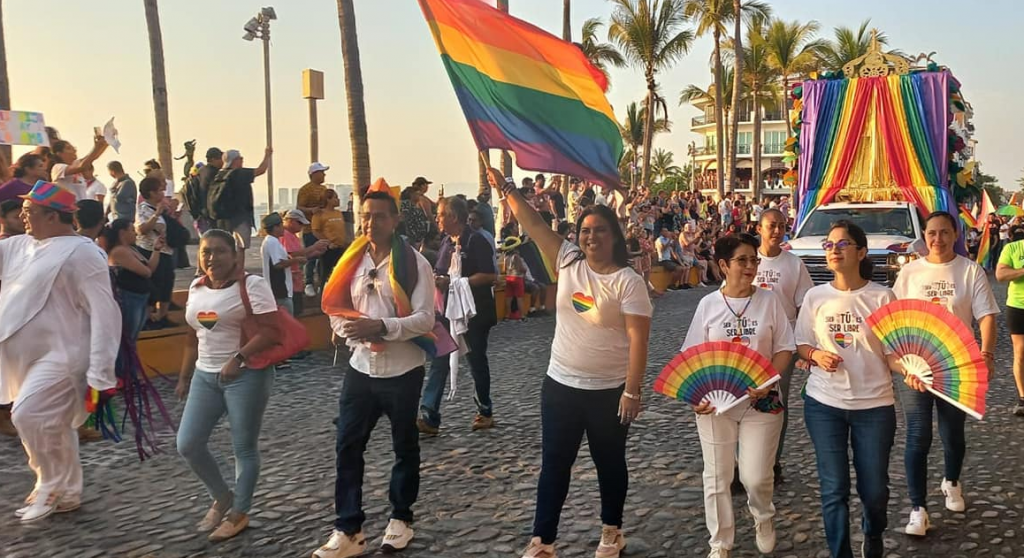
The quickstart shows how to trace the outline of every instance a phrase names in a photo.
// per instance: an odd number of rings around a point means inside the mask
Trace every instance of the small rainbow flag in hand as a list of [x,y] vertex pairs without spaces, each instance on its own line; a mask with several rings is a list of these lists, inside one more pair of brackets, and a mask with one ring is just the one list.
[[960,208],[960,217],[968,229],[972,229],[977,228],[978,224],[977,222],[977,218],[969,212],[965,206],[961,205]]
[[515,153],[517,166],[526,170],[564,174],[580,177],[602,185],[617,185],[620,181],[618,164],[623,152],[623,143],[617,120],[605,95],[608,80],[586,58],[578,47],[532,25],[508,15],[480,0],[418,0],[460,103],[478,149],[503,149]]
[[982,202],[979,210],[978,219],[983,220],[984,226],[981,232],[981,236],[976,262],[984,267],[989,265],[988,258],[989,260],[991,249],[991,242],[990,225],[988,220],[989,214],[995,212],[996,210],[987,191],[982,189]]

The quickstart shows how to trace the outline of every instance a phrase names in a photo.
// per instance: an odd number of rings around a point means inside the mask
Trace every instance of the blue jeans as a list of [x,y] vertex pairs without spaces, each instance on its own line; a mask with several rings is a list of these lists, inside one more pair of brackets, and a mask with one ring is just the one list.
[[927,463],[932,441],[932,408],[935,407],[938,417],[938,428],[944,451],[944,466],[945,478],[950,481],[959,481],[966,453],[965,428],[966,413],[927,392],[919,392],[908,387],[900,380],[898,390],[906,422],[906,438],[905,463],[909,496],[913,507],[925,507],[927,499]]
[[[304,278],[306,286],[314,284],[314,274],[318,264],[318,258],[308,258],[306,263],[304,265]],[[313,233],[303,233],[302,238],[304,246],[308,248],[316,243],[318,239]],[[327,277],[321,277],[321,282],[322,284],[326,283]],[[300,289],[300,287],[296,285],[295,289]]]
[[121,289],[120,293],[122,316],[122,326],[124,331],[129,334],[131,341],[136,342],[145,323],[148,316],[149,298],[149,293],[137,293]]
[[418,496],[420,459],[419,434],[416,424],[417,405],[424,378],[424,367],[416,368],[400,376],[387,378],[371,377],[349,367],[346,373],[340,396],[337,422],[335,506],[336,514],[335,529],[350,535],[360,532],[366,518],[362,506],[362,490],[365,465],[364,454],[368,442],[378,420],[383,414],[389,418],[395,462],[391,471],[389,498],[392,508],[391,518],[409,523],[413,521],[412,507]]
[[[490,418],[493,414],[493,406],[490,394],[490,370],[487,355],[488,340],[490,325],[474,318],[469,321],[469,328],[464,337],[469,350],[466,357],[475,386],[474,400],[480,415]],[[449,356],[432,359],[420,408],[420,417],[431,426],[439,427],[441,423],[440,407],[446,381],[449,377],[450,369]],[[448,321],[444,320],[446,329]]]
[[275,369],[271,367],[261,370],[244,369],[240,377],[227,383],[221,383],[219,374],[195,370],[177,436],[177,450],[205,486],[211,498],[220,503],[229,498],[232,492],[222,476],[216,460],[209,449],[208,443],[211,433],[222,417],[227,414],[235,459],[235,481],[233,511],[248,513],[260,470],[260,460],[258,441],[264,414],[274,383]]
[[805,422],[815,449],[818,473],[821,488],[822,512],[827,542],[832,558],[852,558],[849,516],[849,498],[851,483],[848,452],[852,448],[854,469],[857,474],[857,491],[862,503],[862,528],[865,538],[880,539],[887,527],[887,507],[889,496],[888,464],[896,429],[895,406],[886,406],[861,410],[845,410],[823,404],[809,396],[804,399]]

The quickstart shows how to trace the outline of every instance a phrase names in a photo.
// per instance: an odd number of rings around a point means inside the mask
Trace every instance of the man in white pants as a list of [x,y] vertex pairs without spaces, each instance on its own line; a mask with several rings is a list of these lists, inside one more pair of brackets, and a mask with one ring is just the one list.
[[16,512],[23,522],[37,521],[55,512],[72,511],[80,506],[83,482],[76,428],[84,422],[86,389],[109,390],[116,386],[114,367],[121,334],[121,313],[112,293],[106,255],[90,240],[75,233],[73,222],[76,197],[71,191],[54,184],[39,181],[25,198],[22,212],[27,234],[0,241],[0,384],[0,404],[13,403],[12,417],[37,480],[25,506]]

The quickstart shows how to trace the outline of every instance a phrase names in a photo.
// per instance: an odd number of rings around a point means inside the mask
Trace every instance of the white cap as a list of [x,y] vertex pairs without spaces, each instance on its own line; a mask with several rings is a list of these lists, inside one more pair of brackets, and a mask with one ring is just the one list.
[[330,167],[323,164],[319,162],[315,162],[311,164],[308,170],[308,175],[311,175],[317,172],[325,171],[329,170]]
[[310,222],[307,218],[303,212],[297,209],[291,209],[286,212],[283,219],[290,219],[295,220],[304,225],[310,225]]
[[229,167],[236,159],[241,158],[241,153],[237,150],[232,149],[225,152],[224,157],[224,162],[225,166]]

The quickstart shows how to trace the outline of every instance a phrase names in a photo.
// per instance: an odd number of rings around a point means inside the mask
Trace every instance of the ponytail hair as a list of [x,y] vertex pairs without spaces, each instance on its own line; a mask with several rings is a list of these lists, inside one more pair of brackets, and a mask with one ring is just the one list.
[[[830,227],[829,232],[835,229],[840,228],[846,230],[858,249],[867,249],[868,245],[866,234],[860,226],[846,219],[834,222]],[[874,264],[866,254],[864,259],[860,260],[859,265],[859,274],[861,278],[870,281],[873,275],[873,270]]]

